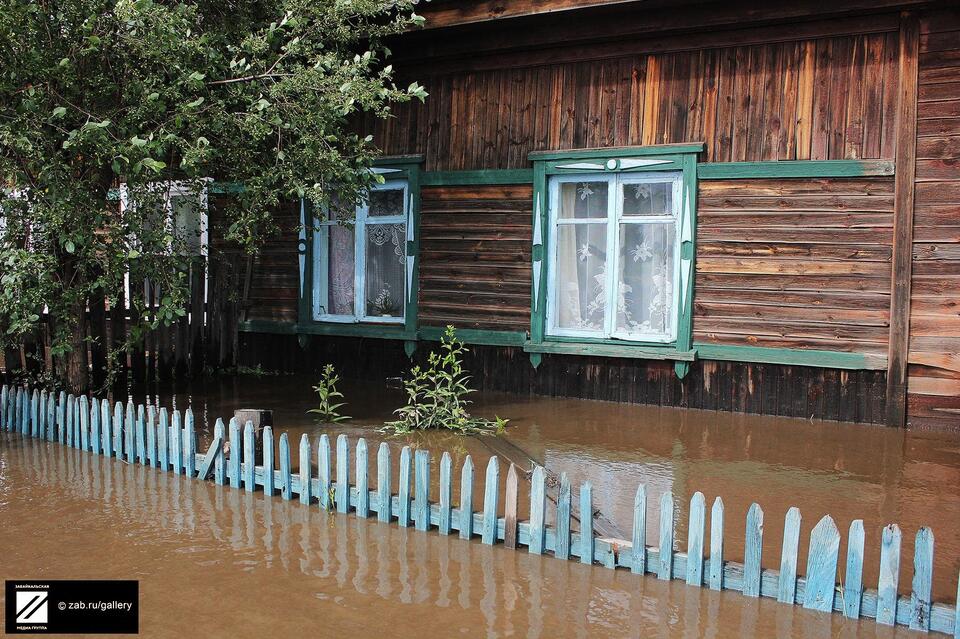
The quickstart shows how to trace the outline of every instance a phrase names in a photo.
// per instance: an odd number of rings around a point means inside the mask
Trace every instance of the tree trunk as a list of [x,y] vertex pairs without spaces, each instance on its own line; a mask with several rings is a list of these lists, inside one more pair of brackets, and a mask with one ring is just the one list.
[[86,311],[85,304],[79,303],[73,306],[70,330],[70,345],[71,349],[65,356],[65,383],[70,392],[76,394],[86,393],[89,389],[89,378],[86,333]]

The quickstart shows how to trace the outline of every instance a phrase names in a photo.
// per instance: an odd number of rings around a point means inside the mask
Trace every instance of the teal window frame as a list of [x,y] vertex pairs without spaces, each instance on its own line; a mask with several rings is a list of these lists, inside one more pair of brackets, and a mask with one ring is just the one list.
[[[695,355],[692,338],[692,315],[695,263],[697,172],[697,157],[704,147],[701,143],[542,152],[531,153],[529,157],[533,164],[533,231],[530,338],[524,345],[534,366],[538,366],[544,353],[559,353],[669,360],[674,360],[677,375],[685,376]],[[547,334],[547,318],[549,261],[555,239],[550,223],[550,180],[552,176],[574,175],[578,176],[645,173],[654,171],[678,173],[682,176],[682,197],[679,253],[680,269],[678,273],[680,293],[677,297],[676,339],[671,342],[648,342],[609,338],[565,337]]]
[[358,322],[329,321],[314,319],[313,315],[314,301],[313,270],[316,263],[313,212],[309,202],[301,200],[300,213],[300,230],[298,240],[299,282],[299,299],[297,333],[308,334],[350,336],[415,341],[417,337],[419,278],[420,208],[420,179],[423,156],[380,157],[373,165],[372,170],[387,181],[406,180],[408,216],[405,271],[407,300],[403,322],[381,322],[366,320]]

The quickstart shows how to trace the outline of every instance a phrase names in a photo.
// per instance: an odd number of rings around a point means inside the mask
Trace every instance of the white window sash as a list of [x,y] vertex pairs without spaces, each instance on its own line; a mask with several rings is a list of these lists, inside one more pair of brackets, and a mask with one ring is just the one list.
[[[369,202],[364,202],[356,207],[354,221],[354,313],[337,315],[320,312],[320,300],[325,298],[329,304],[329,292],[326,287],[329,264],[329,242],[323,241],[329,237],[328,227],[341,223],[336,220],[322,220],[314,219],[314,228],[319,230],[314,233],[314,262],[313,305],[312,314],[315,321],[347,323],[405,324],[407,308],[405,291],[401,298],[403,313],[397,317],[370,316],[366,314],[366,234],[368,225],[383,225],[410,224],[408,213],[409,200],[408,195],[409,186],[407,180],[387,180],[383,184],[375,185],[370,190],[389,190],[402,189],[403,210],[401,214],[386,216],[369,216]],[[403,249],[406,254],[405,233]]]
[[[552,176],[549,181],[548,231],[550,244],[548,253],[546,331],[548,336],[597,339],[607,339],[645,343],[670,343],[677,339],[680,302],[679,297],[681,260],[680,255],[680,228],[683,186],[683,174],[658,172],[645,174],[588,174]],[[619,298],[619,282],[620,242],[621,224],[651,225],[674,224],[674,237],[671,323],[667,333],[636,334],[617,329],[617,302]],[[606,224],[607,235],[606,264],[606,299],[602,330],[587,330],[559,327],[559,307],[561,300],[557,292],[559,248],[559,228],[579,224]],[[607,218],[560,218],[560,203],[559,192],[561,183],[607,182],[608,212]],[[666,177],[672,182],[671,213],[667,215],[645,216],[627,216],[623,214],[623,190],[625,185],[664,182]]]

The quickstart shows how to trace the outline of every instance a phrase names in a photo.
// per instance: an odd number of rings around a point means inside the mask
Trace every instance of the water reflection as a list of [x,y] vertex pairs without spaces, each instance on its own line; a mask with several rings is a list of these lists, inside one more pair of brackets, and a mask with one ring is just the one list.
[[140,578],[144,634],[193,634],[199,627],[217,635],[260,636],[315,629],[326,635],[365,636],[381,631],[389,636],[668,637],[790,636],[807,638],[897,635],[870,622],[850,623],[835,615],[821,615],[767,601],[749,601],[734,593],[722,593],[556,560],[342,515],[177,476],[51,444],[4,433],[0,437],[0,518],[4,522],[0,558],[7,574],[54,578]]

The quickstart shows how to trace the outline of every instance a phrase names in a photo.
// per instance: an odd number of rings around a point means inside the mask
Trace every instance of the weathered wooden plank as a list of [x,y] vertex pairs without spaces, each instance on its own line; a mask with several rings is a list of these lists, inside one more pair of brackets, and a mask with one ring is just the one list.
[[369,516],[370,507],[369,498],[368,452],[367,441],[362,437],[358,439],[356,450],[356,465],[355,472],[356,476],[357,496],[356,513],[357,517],[365,518]]
[[594,541],[593,518],[592,487],[591,482],[587,481],[581,484],[580,493],[580,524],[579,547],[580,563],[587,564],[592,564],[594,560],[594,554],[595,548]]
[[222,438],[215,436],[204,456],[203,461],[196,475],[197,478],[203,480],[207,479],[212,471],[216,461],[221,456]]
[[886,393],[886,424],[894,426],[904,426],[906,417],[907,371],[910,334],[910,309],[916,168],[917,100],[919,34],[919,21],[917,13],[905,12],[901,18],[899,33],[899,77],[896,118],[896,166],[894,204],[893,254],[887,384]]
[[751,597],[759,597],[761,580],[761,562],[763,527],[763,510],[757,503],[753,503],[749,508],[746,519],[743,576],[743,595]]
[[0,424],[5,429],[7,429],[7,418],[9,415],[8,405],[9,399],[9,388],[5,383],[0,390]]
[[646,489],[645,484],[640,484],[637,488],[635,495],[634,504],[631,556],[631,571],[636,574],[644,574],[646,570],[646,510],[647,506]]
[[[111,456],[113,437],[111,427],[111,416],[110,405],[107,399],[102,399],[100,403],[101,425],[102,435],[101,449],[104,456]],[[57,420],[58,424],[62,421],[62,417],[61,408],[58,408]]]
[[667,491],[661,495],[660,506],[659,537],[659,545],[657,571],[658,578],[662,580],[668,580],[672,579],[673,557],[674,525],[674,500],[671,492]]
[[473,508],[472,503],[473,491],[474,469],[471,456],[467,454],[461,472],[461,481],[460,504],[458,516],[459,522],[459,536],[463,539],[470,539],[473,534]]
[[414,498],[414,523],[417,530],[426,531],[430,525],[430,504],[429,499],[430,477],[430,463],[429,452],[424,449],[417,449],[415,453]]
[[[169,444],[171,455],[171,462],[174,473],[180,475],[183,471],[183,453],[182,430],[182,424],[180,411],[174,410],[171,414],[171,424],[170,428],[171,436],[169,440]],[[238,460],[240,450],[238,448]]]
[[391,480],[391,473],[390,452],[389,445],[385,442],[381,442],[378,449],[377,462],[377,482],[378,504],[378,520],[382,522],[390,522],[391,518],[392,495],[390,486]]
[[[31,399],[31,437],[38,438],[40,434],[40,394],[38,389],[34,389]],[[87,419],[89,415],[86,395],[82,396],[82,413],[83,419]],[[82,446],[84,450],[89,450],[89,446],[88,433],[83,429],[81,429],[82,437]]]
[[[86,395],[81,395],[79,399],[78,406],[80,430],[80,445],[81,449],[86,451],[90,450],[89,421],[89,401]],[[31,404],[32,422],[33,424],[31,433],[33,437],[38,437],[38,419],[39,397],[35,389]]]
[[[311,453],[311,448],[308,435],[303,433],[300,440],[299,449],[299,500],[301,504],[309,505],[311,501],[312,476]],[[346,482],[349,499],[349,477]]]
[[331,447],[328,434],[324,433],[319,437],[317,454],[319,489],[318,502],[321,509],[327,511],[331,510],[334,499],[334,495],[332,495],[332,480]]
[[242,453],[242,448],[239,421],[234,417],[229,420],[229,447],[230,453],[228,473],[231,488],[240,488],[241,480],[241,471],[240,470]]
[[542,554],[545,542],[545,525],[546,503],[545,470],[542,466],[538,465],[533,469],[531,480],[530,505],[529,540],[528,550],[533,554]]
[[246,420],[243,430],[243,448],[242,471],[242,479],[246,492],[254,492],[256,487],[255,480],[255,449],[256,445],[255,436],[254,425],[251,420]]
[[859,618],[863,591],[862,581],[864,548],[864,542],[865,534],[862,520],[855,520],[851,523],[848,535],[847,553],[844,588],[844,614],[847,618],[854,619]]
[[711,590],[721,590],[723,586],[723,540],[724,518],[724,505],[722,500],[718,495],[711,509],[711,529],[709,575],[709,582]]
[[[90,444],[92,452],[100,455],[102,443],[102,434],[100,424],[100,415],[99,402],[94,398],[91,403],[89,414],[91,432],[90,437]],[[45,400],[49,398],[45,395],[41,403],[43,407],[43,412],[47,413],[47,404]],[[41,436],[47,439],[47,433],[42,431]],[[47,422],[45,418],[43,426],[47,426]]]
[[956,600],[954,619],[954,639],[960,639],[960,574],[958,574],[958,584]]
[[141,404],[136,407],[135,428],[134,439],[136,459],[140,464],[146,464],[146,443],[145,420],[145,407]]
[[409,446],[403,446],[399,458],[399,472],[398,503],[397,514],[399,526],[408,527],[410,522],[411,496],[410,497],[411,454]]
[[[159,468],[166,473],[169,469],[169,421],[167,409],[162,406],[159,411],[158,438],[158,450]],[[231,457],[238,448],[233,447],[238,444],[231,435]],[[115,425],[115,431],[121,426]]]
[[806,570],[806,580],[803,604],[804,609],[832,612],[836,588],[836,579],[840,540],[840,534],[832,518],[828,514],[818,522],[811,533]]
[[[221,451],[216,460],[214,468],[214,480],[217,485],[224,485],[226,482],[226,462],[224,458],[223,446],[221,444]],[[214,437],[219,438],[222,442],[226,442],[225,435],[225,427],[221,418],[217,418],[214,427]],[[158,434],[162,437],[165,429],[161,419]],[[163,414],[163,408],[159,413]],[[158,460],[161,458],[158,455]]]
[[[47,413],[46,420],[46,429],[45,438],[49,441],[54,441],[56,437],[56,424],[55,413],[56,415],[55,393],[51,391],[47,397],[47,405],[46,409]],[[93,409],[98,410],[95,401],[94,403]]]
[[[194,415],[192,409],[186,408],[185,415],[184,442],[183,442],[185,461],[185,473],[189,478],[195,475],[196,456],[196,437]],[[139,416],[137,421],[142,422]]]
[[[74,446],[74,429],[73,429],[75,398],[73,394],[67,396],[66,407],[66,418],[64,428],[66,432],[66,446]],[[25,429],[24,424],[24,389],[18,389],[17,400],[17,424],[16,428],[17,432],[23,434]],[[122,420],[122,410],[121,412],[121,422]]]
[[[279,458],[280,480],[280,487],[282,499],[287,500],[292,500],[293,494],[290,449],[288,434],[284,432],[280,434],[279,445]],[[231,432],[232,430],[232,425],[235,420],[231,419]]]
[[340,433],[337,438],[336,455],[336,480],[335,489],[336,493],[335,500],[337,512],[345,513],[349,512],[350,504],[349,463],[349,453],[348,440],[345,434]]
[[797,571],[801,518],[801,514],[798,508],[792,506],[787,512],[785,519],[777,600],[782,603],[794,604],[796,596]]
[[703,582],[703,561],[705,526],[705,496],[699,491],[691,497],[688,533],[686,584],[700,586]]
[[481,539],[483,544],[492,545],[497,541],[498,533],[497,517],[499,494],[499,462],[497,456],[491,456],[487,466],[485,478],[484,503],[482,522]]
[[262,432],[263,464],[263,490],[265,495],[269,497],[273,497],[275,492],[275,466],[274,437],[272,427],[268,425],[263,427]]
[[[128,463],[133,464],[135,460],[136,432],[136,422],[135,409],[132,400],[128,400],[126,407],[124,425],[124,445],[126,460]],[[181,446],[178,459],[180,463],[177,469],[177,473],[180,473],[182,468],[182,448]],[[174,420],[179,421],[179,415],[175,413]]]
[[876,622],[885,625],[894,625],[897,611],[897,592],[899,583],[900,557],[902,534],[899,527],[895,524],[889,524],[883,529],[882,536],[879,579],[878,586]]
[[445,535],[449,535],[451,530],[452,508],[452,485],[451,481],[452,461],[449,453],[445,451],[441,458],[439,469],[439,488],[440,494],[438,508],[438,529],[440,534]]
[[560,559],[569,559],[571,546],[571,489],[569,479],[564,471],[560,478],[560,486],[557,501],[557,521],[555,551],[555,556]]
[[911,595],[911,608],[909,622],[910,629],[926,632],[930,631],[930,622],[932,598],[932,583],[934,540],[933,531],[927,527],[921,527],[917,533],[915,542],[914,563],[914,571]]
[[[150,405],[146,407],[146,446],[147,464],[151,467],[156,467],[158,461],[157,452],[157,414],[155,406]],[[222,449],[223,438],[221,438],[221,447]]]
[[507,549],[516,549],[517,545],[518,531],[518,478],[515,464],[511,463],[508,469],[505,488],[504,507],[504,523],[505,527],[504,538],[504,544]]

